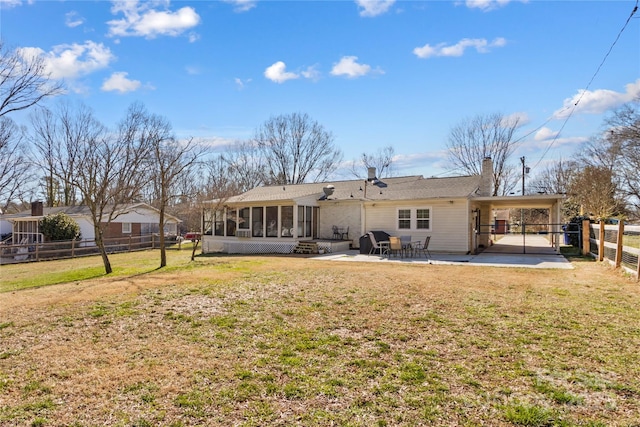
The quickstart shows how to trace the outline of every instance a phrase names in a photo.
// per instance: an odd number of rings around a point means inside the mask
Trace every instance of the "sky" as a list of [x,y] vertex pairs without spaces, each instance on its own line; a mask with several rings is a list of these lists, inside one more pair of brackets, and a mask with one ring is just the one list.
[[[618,107],[640,95],[640,13],[632,15],[638,1],[469,0],[465,1],[343,0],[306,1],[238,0],[213,1],[123,0],[0,0],[0,37],[5,45],[28,54],[42,55],[53,78],[64,81],[66,93],[44,103],[52,108],[63,98],[88,105],[105,125],[115,126],[132,102],[142,102],[149,111],[169,119],[178,138],[196,138],[222,152],[238,141],[250,139],[258,127],[275,115],[305,113],[334,135],[334,144],[343,151],[345,164],[390,145],[395,149],[394,175],[443,176],[461,174],[447,158],[447,140],[452,127],[473,116],[497,113],[520,119],[514,163],[524,156],[533,176],[552,160],[571,158],[587,140],[602,131],[604,118]],[[13,120],[28,125],[28,114],[16,114]],[[346,168],[337,174],[347,176]]]

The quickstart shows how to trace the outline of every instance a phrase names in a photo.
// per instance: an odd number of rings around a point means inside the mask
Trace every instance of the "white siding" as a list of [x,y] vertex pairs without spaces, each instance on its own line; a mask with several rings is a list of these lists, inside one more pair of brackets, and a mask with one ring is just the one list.
[[[460,253],[466,253],[469,249],[468,205],[466,199],[457,199],[452,201],[437,199],[411,202],[403,201],[395,203],[374,203],[366,206],[365,223],[366,231],[381,230],[393,236],[410,235],[413,240],[423,240],[427,235],[431,235],[430,250],[443,252]],[[405,208],[431,208],[430,219],[431,231],[413,230],[400,230],[397,226],[397,211],[398,207]]]
[[362,233],[361,220],[361,206],[359,203],[341,202],[326,202],[321,205],[320,209],[319,238],[331,239],[333,235],[333,225],[341,227],[345,230],[349,227],[349,239],[356,243]]

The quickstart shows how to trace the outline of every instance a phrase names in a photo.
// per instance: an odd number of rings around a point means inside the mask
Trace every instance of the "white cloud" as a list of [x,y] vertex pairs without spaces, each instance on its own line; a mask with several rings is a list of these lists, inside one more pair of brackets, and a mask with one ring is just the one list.
[[200,68],[196,66],[186,66],[185,69],[188,75],[200,75],[202,72]]
[[283,61],[279,61],[268,67],[265,71],[264,75],[267,79],[271,80],[277,83],[282,83],[288,80],[297,79],[300,77],[298,74],[286,71],[286,65]]
[[371,72],[371,66],[365,64],[361,64],[357,63],[358,57],[354,56],[346,56],[341,58],[339,62],[334,65],[330,73],[335,76],[346,76],[349,78],[355,78],[363,76]]
[[396,0],[354,0],[360,9],[360,16],[368,17],[372,17],[380,15],[385,13],[389,10]]
[[19,49],[20,54],[26,56],[37,55],[42,57],[45,63],[46,71],[51,74],[52,79],[60,79],[65,78],[74,79],[79,77],[107,67],[115,58],[108,47],[106,47],[101,43],[96,43],[91,41],[87,41],[83,44],[59,45],[54,47],[52,51],[47,53],[39,48],[28,47]]
[[623,93],[605,89],[600,89],[592,91],[581,89],[571,98],[564,99],[563,107],[554,112],[553,119],[565,119],[571,114],[601,114],[613,108],[615,108],[640,96],[640,78],[634,82],[627,84]]
[[526,112],[516,112],[504,117],[502,123],[505,127],[509,127],[517,125],[516,128],[519,128],[529,123],[530,119]]
[[65,14],[65,24],[67,27],[74,28],[83,24],[84,22],[84,18],[82,18],[76,11],[72,11]]
[[302,76],[308,79],[315,81],[319,80],[321,75],[320,73],[316,68],[316,66],[310,66],[305,70],[301,72]]
[[20,0],[0,0],[0,9],[7,9],[22,5],[22,1]]
[[250,10],[257,6],[257,0],[223,0],[227,3],[233,4],[234,6],[234,11],[239,12],[245,12]]
[[246,86],[246,85],[252,81],[252,79],[249,79],[243,80],[239,78],[235,78],[234,81],[238,90],[243,90]]
[[504,47],[507,43],[506,39],[499,37],[490,42],[485,39],[470,39],[466,38],[461,40],[456,44],[447,46],[444,42],[434,46],[427,44],[421,47],[416,47],[413,51],[414,54],[420,58],[439,57],[457,57],[462,56],[467,48],[475,48],[478,53],[486,53],[490,51],[490,48],[499,47]]
[[122,93],[129,92],[137,90],[141,86],[141,82],[136,80],[131,80],[127,78],[128,72],[115,72],[107,79],[103,83],[101,90],[106,91],[116,91]]
[[560,132],[556,131],[552,131],[550,128],[544,127],[543,127],[535,133],[534,140],[537,141],[543,141],[550,140],[558,136]]
[[[160,35],[177,36],[200,24],[200,17],[192,7],[185,6],[174,12],[167,10],[157,10],[153,7],[168,7],[169,1],[150,0],[146,1],[130,0],[114,0],[111,10],[113,14],[123,13],[125,18],[108,21],[110,36],[141,36],[151,39]],[[193,34],[189,40],[194,41]]]
[[[480,9],[483,11],[488,11],[496,9],[505,6],[513,0],[466,0],[465,5],[469,8],[475,8]],[[529,0],[519,0],[525,3]]]

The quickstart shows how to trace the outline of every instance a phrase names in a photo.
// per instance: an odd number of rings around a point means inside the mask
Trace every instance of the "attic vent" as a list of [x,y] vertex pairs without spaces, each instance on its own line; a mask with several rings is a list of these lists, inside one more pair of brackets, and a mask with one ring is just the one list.
[[324,187],[323,186],[323,190],[325,198],[327,198],[333,194],[335,189],[335,187],[331,184]]

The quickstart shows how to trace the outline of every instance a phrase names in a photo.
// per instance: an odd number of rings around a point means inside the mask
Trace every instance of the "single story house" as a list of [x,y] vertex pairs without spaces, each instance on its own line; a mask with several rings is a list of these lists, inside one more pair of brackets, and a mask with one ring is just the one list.
[[355,180],[258,187],[236,196],[206,202],[203,211],[202,236],[202,253],[291,253],[299,242],[316,241],[319,248],[332,252],[360,247],[360,238],[370,231],[383,231],[392,236],[410,236],[412,241],[423,241],[427,236],[431,236],[429,250],[451,253],[465,253],[476,252],[489,245],[493,219],[492,210],[525,204],[549,208],[549,221],[560,230],[560,202],[563,195],[492,197],[492,161],[488,157],[483,163],[482,173],[477,175],[435,178],[425,178],[420,175],[377,179],[375,168],[370,168],[366,180]]
[[[42,202],[32,202],[31,209],[15,214],[0,215],[0,229],[12,232],[12,244],[35,243],[42,242],[44,239],[39,229],[39,222],[45,216],[62,212],[74,219],[80,227],[82,240],[92,244],[95,238],[92,218],[89,208],[85,206],[44,207]],[[118,215],[112,220],[104,234],[104,238],[124,238],[148,235],[159,231],[159,210],[145,203],[135,203],[118,206]],[[169,235],[177,235],[177,225],[181,222],[178,218],[171,215],[165,214],[164,234]]]

